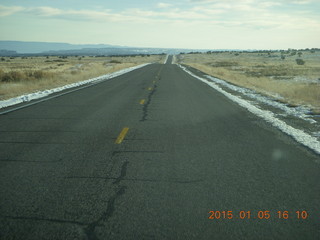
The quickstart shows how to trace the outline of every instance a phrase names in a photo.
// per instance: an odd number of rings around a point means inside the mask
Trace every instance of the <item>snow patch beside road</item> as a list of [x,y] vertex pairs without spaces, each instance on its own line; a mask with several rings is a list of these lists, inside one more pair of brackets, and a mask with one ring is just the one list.
[[116,77],[134,70],[145,66],[151,64],[149,63],[145,64],[143,64],[136,66],[124,69],[121,70],[116,72],[104,75],[94,78],[87,80],[74,83],[52,89],[37,92],[19,96],[17,97],[6,100],[0,101],[0,109],[21,103],[45,97],[51,94],[63,91],[72,88],[78,87],[87,84],[92,83],[96,83],[110,79]]
[[[252,113],[260,117],[285,133],[293,137],[296,141],[313,150],[318,154],[320,154],[320,142],[314,137],[308,134],[301,130],[292,127],[287,124],[283,121],[275,117],[274,113],[269,111],[260,109],[247,101],[224,90],[220,87],[214,82],[209,82],[207,80],[196,75],[191,72],[186,68],[180,65],[177,65],[181,68],[186,72],[195,78],[205,83],[227,97],[241,106],[245,108]],[[221,83],[222,79],[218,82]]]
[[260,102],[280,109],[284,111],[286,114],[295,116],[307,121],[311,123],[316,123],[316,121],[312,119],[311,120],[307,114],[310,111],[307,109],[302,107],[298,108],[291,108],[282,103],[274,101],[267,97],[255,92],[255,91],[249,89],[236,86],[226,82],[226,81],[207,75],[206,77],[214,82],[224,86],[234,91],[236,91],[245,95],[255,100]]

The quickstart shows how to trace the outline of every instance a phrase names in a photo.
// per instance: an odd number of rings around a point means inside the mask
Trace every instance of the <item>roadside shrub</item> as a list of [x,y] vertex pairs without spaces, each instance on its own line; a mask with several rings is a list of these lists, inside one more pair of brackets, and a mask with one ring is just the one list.
[[25,73],[27,77],[28,80],[35,80],[35,79],[37,80],[45,78],[47,76],[46,72],[44,72],[40,70],[35,70],[37,71],[29,71]]
[[34,71],[33,73],[33,77],[37,79],[41,79],[44,78],[45,75],[43,71]]
[[296,59],[296,63],[299,65],[304,65],[305,63],[306,62],[302,59]]
[[3,74],[4,76],[4,72],[1,68],[0,71],[0,81],[1,81]]
[[57,60],[52,60],[52,62],[68,62],[65,60],[55,59]]
[[239,63],[231,61],[216,61],[215,63],[211,64],[213,67],[227,67],[238,66],[239,64]]
[[116,60],[115,60],[111,60],[110,63],[115,63],[118,64],[123,62]]
[[17,82],[23,79],[26,76],[22,73],[17,71],[11,71],[13,72],[3,73],[2,71],[1,76],[1,82]]

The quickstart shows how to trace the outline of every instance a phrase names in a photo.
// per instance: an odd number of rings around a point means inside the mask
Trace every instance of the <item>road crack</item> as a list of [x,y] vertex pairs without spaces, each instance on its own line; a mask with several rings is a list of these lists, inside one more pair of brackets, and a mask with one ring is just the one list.
[[[115,210],[115,203],[117,199],[118,198],[124,194],[127,187],[125,186],[120,186],[114,195],[108,200],[107,204],[107,208],[102,214],[99,219],[89,224],[84,230],[84,231],[86,235],[89,240],[98,240],[98,238],[95,233],[96,226],[100,226],[110,218]],[[113,184],[118,184],[123,180],[126,175],[129,162],[127,161],[126,161],[122,164],[120,174],[117,178],[114,179]]]
[[118,198],[125,193],[126,187],[127,186],[121,186],[113,196],[108,200],[107,204],[107,208],[102,214],[99,219],[91,223],[85,228],[84,227],[84,231],[86,235],[89,240],[96,240],[100,239],[96,236],[95,232],[95,228],[98,226],[100,226],[110,218],[115,210],[115,202],[117,198]]
[[145,104],[143,106],[142,111],[143,109],[143,114],[141,119],[139,120],[142,121],[142,122],[147,120],[149,107],[150,104],[153,96],[156,91],[157,85],[154,85],[153,89],[152,90],[149,94],[147,98],[147,100]]

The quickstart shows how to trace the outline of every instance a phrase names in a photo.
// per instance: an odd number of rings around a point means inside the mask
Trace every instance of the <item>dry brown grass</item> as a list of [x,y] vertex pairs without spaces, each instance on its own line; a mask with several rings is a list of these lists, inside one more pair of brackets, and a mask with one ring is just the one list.
[[110,73],[126,68],[146,63],[157,62],[162,63],[166,57],[162,55],[152,55],[150,56],[114,57],[69,57],[65,58],[53,57],[34,57],[22,58],[18,57],[14,58],[3,58],[6,60],[0,62],[0,100],[2,100],[28,93],[52,88],[100,76],[105,74]]
[[186,54],[178,56],[180,63],[188,65],[208,74],[227,81],[237,85],[253,89],[261,93],[272,96],[279,96],[283,97],[285,102],[295,105],[303,104],[308,105],[316,111],[320,111],[320,52],[311,53],[310,51],[303,51],[302,57],[306,63],[303,66],[296,63],[297,56],[289,53],[285,54],[285,59],[282,61],[280,53],[275,52],[270,54],[266,53],[241,53],[237,56],[231,52],[204,54]]

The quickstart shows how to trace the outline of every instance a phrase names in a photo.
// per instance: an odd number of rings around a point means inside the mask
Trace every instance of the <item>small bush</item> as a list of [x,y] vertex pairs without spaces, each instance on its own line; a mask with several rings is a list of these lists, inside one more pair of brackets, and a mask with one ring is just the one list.
[[213,64],[211,65],[214,67],[229,67],[236,66],[240,65],[236,62],[226,61],[218,61]]
[[41,79],[45,77],[45,76],[44,72],[39,70],[40,71],[34,71],[33,73],[33,77],[36,79]]
[[299,65],[304,65],[305,63],[306,62],[302,59],[296,59],[296,63]]
[[28,71],[24,72],[25,78],[25,80],[38,80],[46,78],[48,75],[48,73],[40,70],[35,70],[37,71]]
[[17,71],[11,71],[13,72],[3,73],[2,71],[1,76],[1,82],[17,82],[23,79],[26,76],[22,73]]
[[3,70],[1,68],[0,71],[0,82],[1,80],[3,75],[5,74]]
[[56,59],[58,60],[53,60],[53,62],[66,62],[68,61],[64,60]]
[[123,62],[116,60],[115,60],[111,60],[110,63],[115,63],[118,64]]

